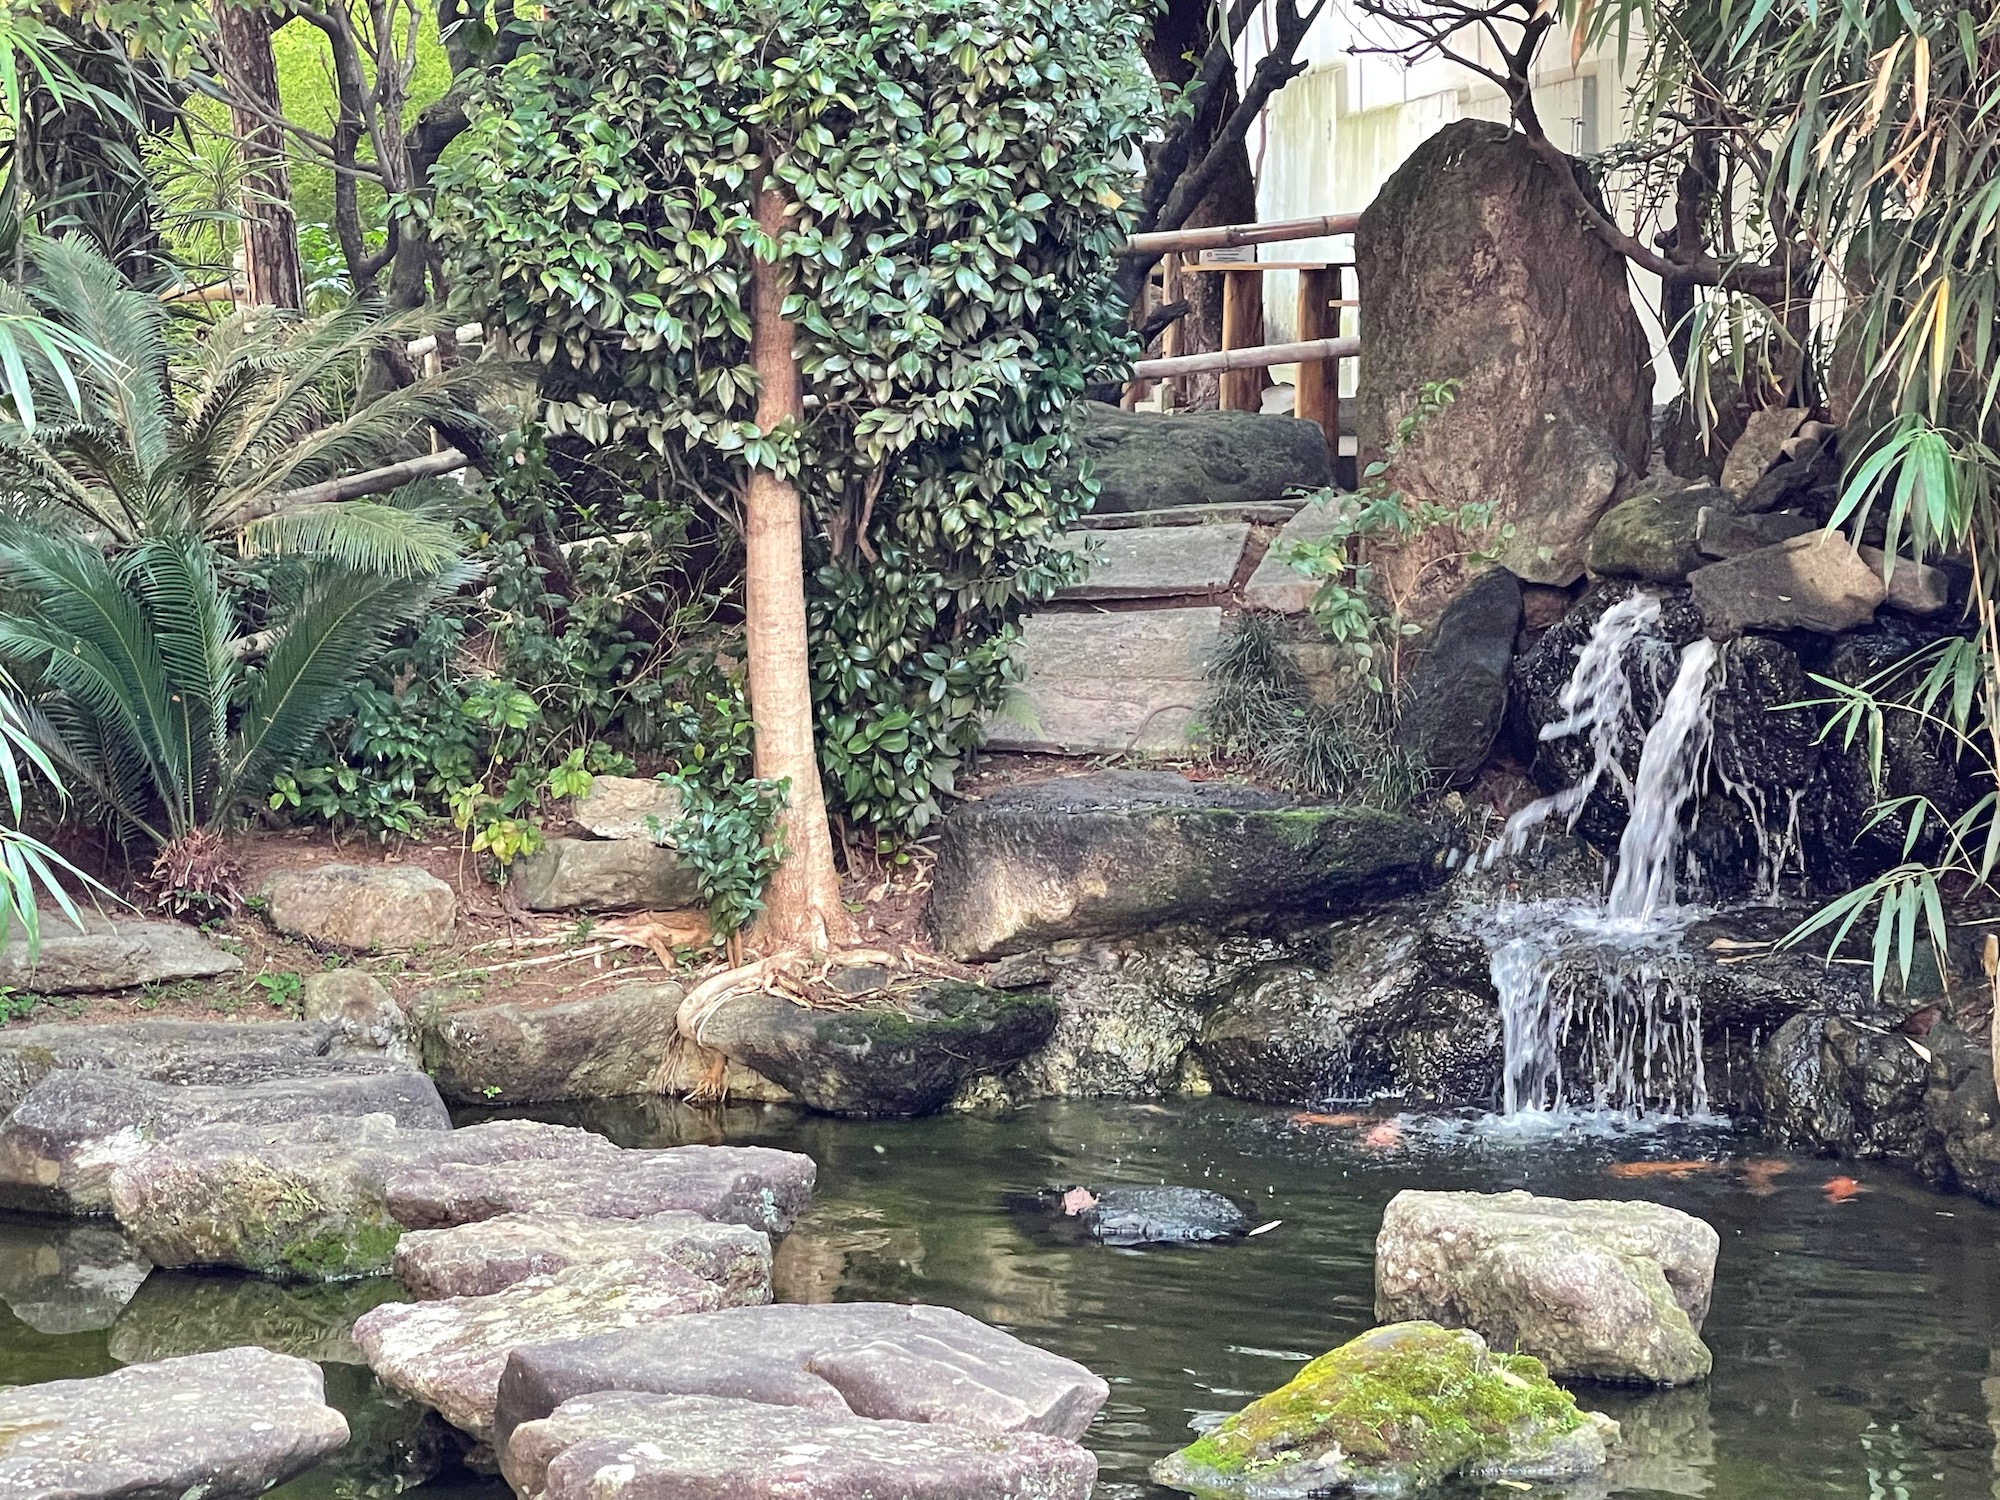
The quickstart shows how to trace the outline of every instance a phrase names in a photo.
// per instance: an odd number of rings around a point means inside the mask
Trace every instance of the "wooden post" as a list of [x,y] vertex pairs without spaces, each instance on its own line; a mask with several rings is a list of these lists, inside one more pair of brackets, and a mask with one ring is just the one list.
[[[1224,286],[1222,342],[1224,351],[1257,346],[1263,343],[1262,270],[1252,266],[1224,271]],[[1226,373],[1220,382],[1219,405],[1224,410],[1257,411],[1261,405],[1261,395],[1268,373],[1260,368]]]
[[[1294,412],[1295,417],[1319,422],[1325,435],[1330,455],[1337,459],[1339,450],[1339,416],[1338,365],[1334,361],[1303,361],[1298,366]],[[1299,270],[1296,341],[1305,342],[1338,335],[1338,329],[1327,325],[1338,317],[1331,306],[1337,286],[1337,269],[1325,267]]]
[[[1163,259],[1162,284],[1162,299],[1165,304],[1171,305],[1181,300],[1186,294],[1181,255],[1171,251]],[[1171,358],[1182,354],[1185,341],[1184,326],[1187,319],[1181,318],[1169,325],[1161,339],[1162,356]],[[1176,377],[1162,382],[1162,411],[1173,411],[1182,404],[1184,395],[1182,380]]]

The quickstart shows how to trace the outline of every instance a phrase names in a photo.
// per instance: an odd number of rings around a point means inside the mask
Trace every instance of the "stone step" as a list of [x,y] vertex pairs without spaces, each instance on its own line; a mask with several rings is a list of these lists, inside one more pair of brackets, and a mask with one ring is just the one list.
[[1214,605],[1099,614],[1043,613],[1026,620],[1018,651],[1024,679],[987,723],[988,748],[1077,754],[1177,754],[1190,749],[1190,734],[1207,692],[1205,671],[1220,641],[1223,611]]
[[1243,602],[1246,608],[1289,615],[1306,613],[1321,582],[1299,571],[1288,561],[1292,547],[1300,543],[1320,541],[1331,532],[1337,515],[1330,505],[1307,504],[1279,532],[1243,589]]
[[1134,528],[1115,531],[1071,532],[1063,539],[1067,550],[1083,552],[1090,562],[1087,580],[1059,590],[1056,597],[1065,600],[1128,600],[1224,594],[1230,587],[1252,530],[1245,522],[1206,525]]

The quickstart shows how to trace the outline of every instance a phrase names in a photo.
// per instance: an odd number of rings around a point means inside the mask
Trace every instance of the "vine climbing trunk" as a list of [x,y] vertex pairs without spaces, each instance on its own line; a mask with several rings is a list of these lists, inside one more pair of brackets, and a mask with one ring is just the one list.
[[[789,789],[778,825],[785,855],[771,878],[756,936],[765,946],[827,948],[847,939],[849,925],[841,899],[815,750],[806,624],[801,503],[795,486],[772,468],[752,469],[745,504],[746,638],[749,698],[755,729],[756,774],[786,780]],[[752,265],[752,358],[760,381],[755,420],[762,433],[801,420],[803,409],[793,327],[783,314],[784,276],[780,263],[757,255]],[[755,217],[764,236],[775,245],[784,232],[788,205],[779,190],[767,187],[758,193]]]
[[274,19],[268,12],[227,4],[214,7],[221,70],[231,102],[232,128],[241,143],[245,169],[242,197],[242,243],[247,305],[300,309],[304,307],[304,289],[287,163],[272,38]]

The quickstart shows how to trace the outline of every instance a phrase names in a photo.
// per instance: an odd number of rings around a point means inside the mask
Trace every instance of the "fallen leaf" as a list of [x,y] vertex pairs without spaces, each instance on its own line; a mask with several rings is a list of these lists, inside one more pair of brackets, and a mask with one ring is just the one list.
[[1716,1170],[1723,1163],[1712,1159],[1694,1160],[1648,1161],[1615,1163],[1606,1168],[1607,1175],[1620,1179],[1643,1179],[1655,1177],[1684,1178],[1694,1173]]
[[1790,1164],[1782,1160],[1770,1159],[1756,1159],[1745,1162],[1741,1169],[1743,1181],[1747,1191],[1756,1196],[1769,1196],[1777,1191],[1774,1179],[1790,1170]]
[[1824,1184],[1823,1192],[1830,1203],[1840,1203],[1849,1201],[1869,1189],[1855,1179],[1845,1176],[1836,1176]]
[[1930,1049],[1920,1043],[1913,1038],[1907,1037],[1905,1039],[1910,1047],[1920,1059],[1927,1063],[1931,1062],[1933,1054]]
[[1078,1186],[1071,1189],[1064,1193],[1060,1202],[1063,1213],[1067,1216],[1076,1216],[1095,1206],[1098,1201],[1097,1197],[1086,1188]]
[[1266,1233],[1280,1226],[1284,1222],[1281,1220],[1273,1220],[1259,1225],[1248,1231],[1246,1237],[1255,1237]]

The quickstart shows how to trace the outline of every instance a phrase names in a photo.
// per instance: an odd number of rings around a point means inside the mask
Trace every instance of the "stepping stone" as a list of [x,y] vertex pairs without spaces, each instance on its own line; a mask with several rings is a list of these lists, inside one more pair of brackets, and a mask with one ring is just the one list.
[[0,1390],[0,1495],[75,1500],[156,1500],[160,1497],[197,1497],[201,1500],[251,1500],[273,1486],[306,1471],[347,1442],[350,1430],[340,1412],[325,1404],[322,1370],[309,1361],[254,1348],[235,1349],[135,1366],[106,1375]]
[[0,952],[0,986],[47,995],[101,992],[217,976],[242,970],[242,958],[221,950],[194,929],[181,923],[122,916],[112,918],[91,910],[81,910],[82,930],[57,911],[40,912],[41,943],[33,958],[18,933]]
[[729,1305],[751,1305],[770,1301],[772,1253],[768,1236],[747,1226],[716,1223],[688,1212],[674,1212],[636,1220],[604,1220],[573,1214],[512,1213],[448,1229],[407,1232],[397,1246],[394,1275],[419,1299],[490,1295],[529,1278],[551,1276],[570,1267],[637,1255],[660,1255],[722,1289]]
[[549,1417],[516,1429],[501,1467],[525,1500],[619,1500],[623,1497],[722,1496],[744,1500],[1087,1500],[1098,1470],[1094,1455],[1074,1442],[1033,1433],[996,1437],[935,1424],[869,1419],[843,1412],[771,1407],[758,1402],[710,1397],[610,1393],[571,1400]]
[[1018,650],[1024,678],[986,722],[988,748],[1073,754],[1178,754],[1190,749],[1189,733],[1209,692],[1204,673],[1220,642],[1222,611],[1216,606],[1108,613],[1041,613],[1026,620]]
[[111,1328],[152,1271],[151,1264],[121,1232],[107,1226],[30,1220],[0,1221],[0,1298],[23,1324],[41,1334],[66,1335]]
[[1280,530],[1242,590],[1245,608],[1287,615],[1306,614],[1322,582],[1309,577],[1288,562],[1292,548],[1299,544],[1320,541],[1333,531],[1336,515],[1330,505],[1314,503],[1306,505]]
[[161,1082],[196,1083],[227,1082],[244,1077],[251,1057],[280,1060],[325,1056],[335,1036],[329,1025],[274,1022],[247,1024],[148,1020],[113,1024],[54,1023],[0,1031],[0,1115],[12,1109],[52,1071],[101,1070],[127,1073]]
[[210,1073],[214,1083],[174,1084],[106,1071],[57,1072],[41,1081],[0,1125],[0,1208],[63,1214],[100,1214],[110,1210],[112,1174],[180,1133],[231,1123],[271,1125],[317,1117],[383,1116],[409,1131],[449,1132],[450,1117],[430,1078],[418,1070],[382,1059],[342,1058],[275,1059],[252,1055],[236,1080],[227,1080],[220,1058]]
[[455,927],[456,895],[448,884],[420,868],[392,865],[357,866],[335,863],[276,872],[261,891],[269,921],[279,932],[328,947],[357,951],[399,952],[442,945],[450,941]]
[[1114,406],[1091,402],[1078,406],[1080,447],[1101,487],[1092,511],[1098,515],[1154,510],[1206,503],[1274,502],[1294,493],[1319,489],[1332,482],[1332,465],[1324,432],[1315,424],[1292,417],[1233,411],[1172,413],[1126,412]]
[[1075,600],[1125,600],[1225,593],[1231,584],[1251,532],[1248,523],[1208,525],[1135,527],[1126,529],[1070,532],[1062,541],[1068,550],[1085,553],[1090,562],[1087,580],[1058,590],[1056,598]]
[[1035,1433],[1078,1439],[1110,1393],[1107,1384],[1082,1366],[948,1308],[869,1303],[751,1307],[685,1317],[627,1333],[522,1347],[514,1353],[501,1382],[496,1432],[503,1441],[522,1423],[542,1419],[575,1397],[608,1390],[743,1397],[770,1404],[901,1420],[942,1423],[987,1434]]
[[381,1305],[356,1320],[352,1335],[377,1376],[387,1384],[438,1411],[451,1424],[483,1441],[491,1439],[498,1387],[509,1356],[517,1347],[601,1333],[622,1339],[639,1337],[650,1324],[729,1306],[723,1287],[698,1277],[666,1254],[640,1252],[572,1266],[551,1276],[530,1277],[491,1295]]
[[676,1014],[684,992],[680,984],[631,984],[553,1004],[533,1005],[504,1002],[445,1011],[437,1001],[417,1003],[417,1024],[441,1094],[452,1103],[501,1105],[626,1096],[659,1092],[659,1079],[677,1035]]

